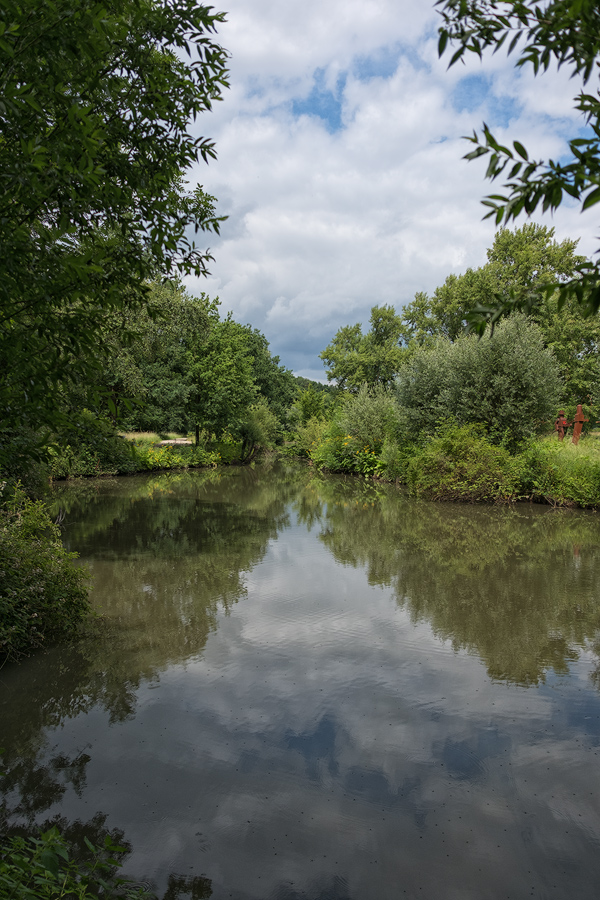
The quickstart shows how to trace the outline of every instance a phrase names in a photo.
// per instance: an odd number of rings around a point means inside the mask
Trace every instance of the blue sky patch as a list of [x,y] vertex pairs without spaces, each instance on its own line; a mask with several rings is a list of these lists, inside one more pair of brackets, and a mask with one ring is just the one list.
[[339,76],[334,91],[325,87],[325,69],[317,69],[314,74],[314,83],[311,91],[307,97],[300,100],[296,99],[292,100],[292,112],[294,116],[308,115],[317,117],[322,119],[330,133],[341,130],[343,126],[342,119],[342,101],[346,80],[345,72]]
[[393,76],[397,70],[400,59],[405,58],[415,71],[429,68],[420,55],[417,48],[404,45],[399,42],[381,47],[367,55],[357,56],[353,63],[352,70],[355,77],[364,82],[376,77],[389,78]]
[[472,112],[478,109],[487,99],[490,89],[490,83],[489,79],[481,75],[468,75],[461,79],[457,84],[451,96],[451,100],[454,107],[458,112]]
[[353,67],[353,73],[357,79],[366,81],[376,77],[387,78],[393,76],[397,69],[400,56],[400,48],[396,45],[381,48],[368,55],[358,57],[354,60]]
[[521,107],[513,98],[506,96],[496,96],[491,89],[491,81],[488,77],[481,75],[468,75],[461,79],[457,84],[450,97],[453,107],[459,112],[475,112],[485,105],[486,109],[482,114],[492,129],[496,127],[507,127],[512,119],[519,115]]

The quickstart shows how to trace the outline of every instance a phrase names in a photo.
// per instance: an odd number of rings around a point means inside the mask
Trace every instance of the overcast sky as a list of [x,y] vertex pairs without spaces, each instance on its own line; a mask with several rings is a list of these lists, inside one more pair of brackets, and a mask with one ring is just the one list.
[[[341,325],[368,321],[372,305],[393,304],[398,310],[422,290],[430,292],[449,275],[484,264],[495,226],[482,220],[481,198],[493,188],[483,179],[485,163],[461,160],[470,147],[461,137],[487,122],[500,140],[520,140],[534,156],[561,158],[567,150],[566,142],[584,124],[571,105],[578,86],[565,74],[548,73],[536,79],[500,54],[449,69],[437,56],[438,15],[427,0],[227,0],[227,21],[218,36],[230,53],[231,88],[214,110],[197,121],[200,132],[216,140],[218,160],[195,171],[193,177],[218,199],[218,213],[229,216],[220,238],[209,238],[215,260],[208,279],[186,281],[193,294],[204,291],[221,299],[223,312],[231,310],[236,320],[259,328],[269,340],[272,352],[296,373],[324,381],[325,374],[318,356]],[[557,238],[580,238],[579,251],[592,256],[598,245],[594,211],[583,215],[564,205],[548,224],[555,225]]]

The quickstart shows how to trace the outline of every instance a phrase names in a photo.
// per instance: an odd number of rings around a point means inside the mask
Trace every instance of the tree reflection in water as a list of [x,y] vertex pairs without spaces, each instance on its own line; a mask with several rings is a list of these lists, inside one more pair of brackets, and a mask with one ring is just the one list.
[[408,609],[413,621],[427,621],[438,638],[481,657],[491,677],[522,685],[539,684],[549,669],[559,674],[569,672],[569,662],[578,658],[580,648],[600,648],[595,641],[600,628],[598,529],[598,514],[519,504],[511,507],[468,506],[417,501],[399,496],[397,489],[345,479],[315,478],[297,502],[298,515],[308,523],[321,522],[321,540],[339,562],[366,570],[370,584],[392,587],[399,605]]

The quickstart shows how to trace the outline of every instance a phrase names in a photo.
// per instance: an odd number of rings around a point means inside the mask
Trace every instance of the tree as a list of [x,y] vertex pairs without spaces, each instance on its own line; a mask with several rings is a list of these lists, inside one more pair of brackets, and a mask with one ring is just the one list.
[[474,310],[491,304],[496,296],[508,303],[512,293],[533,292],[538,285],[562,283],[572,277],[577,268],[586,259],[575,254],[577,242],[567,239],[559,243],[554,240],[554,229],[531,223],[513,231],[503,227],[496,233],[493,245],[487,252],[487,264],[475,270],[469,269],[462,275],[449,275],[441,287],[436,288],[431,298],[422,292],[417,294],[414,301],[402,310],[402,316],[405,340],[423,343],[431,336],[446,336],[452,341],[469,330],[469,319]]
[[327,375],[328,380],[335,380],[338,386],[356,392],[362,384],[390,387],[401,365],[403,354],[400,344],[403,334],[402,320],[391,305],[371,308],[370,329],[364,336],[360,324],[340,328],[328,346],[319,356],[328,368]]
[[[190,405],[193,389],[191,370],[194,355],[208,337],[211,311],[217,307],[204,293],[198,299],[188,294],[179,282],[173,280],[151,284],[145,307],[140,310],[120,310],[113,313],[103,337],[107,358],[95,397],[101,413],[112,411],[124,429],[138,431],[188,431],[195,423],[190,414]],[[84,386],[79,405],[90,405],[89,386]],[[76,418],[75,408],[69,418]]]
[[307,389],[302,391],[298,397],[297,404],[300,420],[300,424],[304,426],[312,419],[321,419],[324,417],[325,405],[325,393],[315,391],[311,385]]
[[475,423],[483,424],[492,442],[510,444],[544,429],[555,416],[562,386],[558,365],[553,355],[545,346],[541,329],[520,314],[516,314],[497,326],[492,336],[488,333],[480,340],[474,335],[463,335],[453,343],[445,338],[439,338],[433,347],[419,347],[401,371],[397,381],[397,398],[410,425],[410,433],[433,432],[439,424],[452,418],[460,425]]
[[192,230],[219,230],[213,199],[199,189],[187,193],[182,176],[190,164],[215,157],[213,142],[189,135],[189,121],[210,108],[226,84],[226,53],[215,41],[213,31],[224,15],[187,0],[5,0],[0,11],[0,184],[0,415],[5,436],[12,427],[53,427],[60,418],[56,392],[74,380],[91,379],[101,369],[102,349],[98,334],[114,310],[144,307],[148,279],[160,273],[205,271],[208,258],[189,237]]
[[[516,51],[516,66],[531,65],[535,74],[546,71],[553,62],[568,68],[586,84],[595,70],[600,52],[600,9],[594,0],[536,2],[520,0],[436,0],[444,21],[439,31],[439,54],[443,54],[450,43],[458,45],[450,60],[451,66],[470,52],[480,57],[489,47],[495,51],[506,45],[509,54]],[[524,211],[528,216],[541,206],[543,211],[558,209],[565,193],[577,200],[583,212],[600,201],[600,96],[581,90],[574,99],[574,106],[585,115],[590,132],[588,136],[575,138],[569,142],[571,159],[564,163],[548,160],[532,160],[523,144],[515,140],[512,147],[500,145],[485,123],[480,137],[475,131],[470,139],[476,147],[465,158],[488,157],[487,178],[493,181],[503,175],[507,179],[503,185],[505,192],[490,195],[483,202],[497,223],[508,223]],[[571,277],[559,287],[559,307],[572,297],[588,315],[600,309],[600,264],[587,261],[579,264]],[[482,333],[486,321],[493,322],[515,306],[530,310],[539,300],[539,290],[533,294],[516,289],[507,297],[496,297],[493,302],[478,310],[472,324]]]
[[253,375],[253,366],[247,330],[232,319],[230,314],[225,320],[220,321],[215,307],[211,312],[211,327],[206,341],[198,348],[191,370],[194,385],[193,410],[198,424],[219,436],[226,428],[237,434],[249,408],[257,400],[258,392]]
[[253,376],[257,388],[261,395],[267,402],[279,421],[283,421],[297,394],[297,389],[293,373],[281,364],[279,356],[272,356],[269,350],[269,344],[265,336],[256,328],[246,325],[244,329],[249,350],[252,358]]
[[[462,275],[450,275],[431,297],[421,292],[402,312],[406,340],[409,347],[416,345],[430,345],[440,336],[454,340],[469,330],[469,318],[475,309],[489,305],[494,297],[509,299],[511,292],[532,291],[539,282],[561,283],[569,279],[584,258],[576,254],[576,241],[567,239],[559,243],[554,240],[554,229],[534,224],[529,224],[513,231],[503,228],[497,232],[493,245],[487,252],[487,263],[478,269],[469,269]],[[531,318],[541,328],[545,344],[555,355],[564,383],[561,402],[567,405],[575,405],[580,402],[593,405],[600,401],[600,319],[599,315],[585,316],[572,297],[561,306],[559,294],[555,291],[540,302],[531,312]]]

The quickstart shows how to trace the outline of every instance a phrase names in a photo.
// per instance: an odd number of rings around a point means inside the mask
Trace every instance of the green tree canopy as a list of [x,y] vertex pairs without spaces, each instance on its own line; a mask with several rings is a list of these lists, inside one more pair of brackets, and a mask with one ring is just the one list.
[[[597,76],[600,51],[600,9],[594,0],[536,2],[530,0],[436,0],[444,21],[439,31],[439,51],[442,55],[450,44],[457,46],[450,60],[450,66],[471,52],[481,58],[489,47],[495,51],[504,46],[509,54],[515,53],[517,67],[531,65],[535,74],[546,71],[552,63],[568,68],[586,84],[593,74]],[[516,139],[511,147],[500,144],[484,123],[481,136],[475,132],[470,139],[476,148],[465,158],[470,159],[486,156],[488,160],[486,177],[492,181],[504,176],[504,193],[491,194],[483,202],[498,224],[510,222],[523,212],[530,215],[540,207],[544,211],[558,209],[565,194],[580,202],[582,212],[600,201],[600,98],[598,93],[587,93],[585,87],[573,99],[575,108],[581,111],[587,120],[588,133],[569,142],[571,158],[565,162],[531,159],[526,148]],[[600,267],[598,263],[585,262],[578,266],[576,272],[559,289],[559,305],[571,297],[588,313],[600,309]],[[516,306],[529,309],[536,300],[521,290],[514,290],[509,298],[495,298],[493,303],[478,310],[472,319],[482,333],[486,321],[496,321],[498,317]]]
[[194,386],[192,415],[201,426],[219,435],[227,428],[237,433],[250,407],[258,397],[258,390],[254,377],[254,371],[247,329],[235,322],[229,314],[225,320],[219,320],[218,312],[215,307],[211,312],[211,326],[207,339],[198,351],[191,368],[192,379]]
[[[554,229],[531,223],[513,231],[502,227],[496,234],[493,245],[487,252],[487,264],[477,269],[469,269],[463,275],[452,275],[430,296],[424,293],[417,294],[414,301],[402,310],[405,338],[409,344],[429,345],[439,336],[454,340],[469,330],[469,316],[476,308],[492,304],[494,297],[508,300],[512,291],[531,292],[539,284],[564,282],[570,278],[584,258],[575,254],[577,242],[569,239],[558,242],[554,240]],[[531,310],[531,319],[540,326],[546,346],[552,350],[559,364],[564,384],[561,402],[567,405],[581,402],[595,406],[600,400],[600,317],[596,315],[586,316],[572,297],[562,305],[558,291],[554,291]]]
[[[133,310],[125,309],[113,312],[103,336],[107,357],[99,384],[101,390],[96,393],[100,412],[106,411],[108,400],[113,417],[119,414],[120,424],[125,430],[142,431],[169,431],[184,432],[192,428],[190,405],[193,389],[191,370],[195,355],[208,337],[211,311],[217,307],[204,293],[198,299],[188,294],[179,282],[173,280],[151,284],[145,308]],[[84,386],[79,405],[90,405]],[[77,413],[75,408],[70,417],[75,418]],[[123,409],[123,401],[129,409]]]
[[401,364],[404,352],[401,345],[404,332],[402,320],[392,306],[375,306],[371,308],[370,329],[364,336],[360,324],[340,328],[328,346],[320,355],[327,368],[327,379],[335,380],[340,388],[348,388],[355,393],[364,384],[388,387],[392,384]]
[[215,41],[213,31],[224,15],[190,0],[173,3],[162,0],[5,0],[0,11],[0,173],[0,416],[4,428],[53,426],[58,419],[57,387],[99,371],[103,352],[98,332],[114,309],[133,308],[145,302],[148,278],[158,273],[180,271],[203,273],[208,257],[189,237],[194,229],[219,230],[212,199],[198,189],[189,193],[182,178],[190,164],[216,156],[211,140],[191,137],[188,123],[210,108],[226,84],[226,53]]
[[558,365],[552,353],[545,347],[541,329],[518,313],[498,325],[492,336],[488,333],[481,340],[474,335],[463,335],[453,343],[446,338],[438,338],[433,347],[419,347],[401,371],[397,381],[397,399],[406,414],[412,433],[431,432],[443,421],[453,419],[459,424],[481,423],[492,441],[512,443],[540,431],[555,417],[562,387]]
[[487,250],[487,263],[478,269],[469,269],[462,275],[449,275],[442,286],[436,288],[431,298],[424,292],[417,294],[414,301],[403,309],[401,314],[405,339],[423,343],[428,337],[441,335],[454,340],[469,329],[469,316],[476,308],[494,303],[494,298],[508,301],[511,291],[530,292],[541,284],[563,282],[572,277],[577,267],[585,258],[575,253],[577,242],[569,239],[558,242],[554,240],[554,229],[531,223],[512,231],[503,227],[496,233],[492,247]]
[[283,421],[297,394],[297,387],[292,372],[281,364],[279,356],[272,356],[269,350],[269,344],[265,336],[256,327],[244,326],[248,348],[251,355],[254,381],[258,390],[279,420]]

